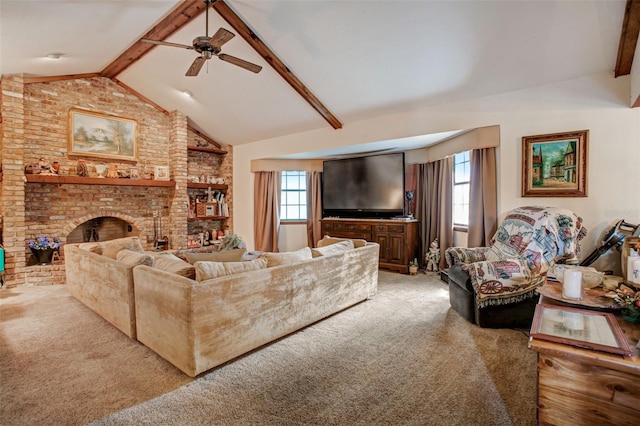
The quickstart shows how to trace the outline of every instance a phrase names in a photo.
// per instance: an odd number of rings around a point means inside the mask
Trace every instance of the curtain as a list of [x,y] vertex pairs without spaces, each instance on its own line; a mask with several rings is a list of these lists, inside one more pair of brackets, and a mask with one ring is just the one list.
[[452,212],[453,157],[447,157],[440,160],[428,163],[414,165],[414,171],[416,182],[415,207],[416,211],[416,219],[420,222],[421,258],[424,259],[432,241],[437,237],[441,254],[440,270],[446,267],[444,251],[453,244],[453,235]]
[[261,251],[278,252],[278,246],[279,218],[281,183],[281,172],[256,172],[254,183],[254,233],[255,249]]
[[469,208],[468,247],[485,247],[490,241],[497,229],[497,197],[496,168],[496,155],[495,148],[476,149],[472,150],[470,154],[470,193]]
[[321,239],[321,232],[322,204],[321,192],[322,184],[322,172],[306,172],[307,204],[307,232],[308,246],[311,248],[315,247],[317,242]]

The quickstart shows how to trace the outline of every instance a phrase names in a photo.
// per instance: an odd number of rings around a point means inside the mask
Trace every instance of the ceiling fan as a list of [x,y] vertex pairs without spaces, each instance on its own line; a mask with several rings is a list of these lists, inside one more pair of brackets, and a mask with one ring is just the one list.
[[182,44],[143,38],[142,42],[194,50],[200,54],[191,65],[184,76],[197,76],[205,62],[213,56],[217,56],[220,59],[255,73],[259,73],[263,67],[233,56],[221,53],[221,46],[233,38],[235,34],[223,28],[219,28],[215,34],[211,37],[208,36],[208,15],[209,7],[215,0],[204,0],[206,7],[206,35],[197,37],[193,41],[191,46]]

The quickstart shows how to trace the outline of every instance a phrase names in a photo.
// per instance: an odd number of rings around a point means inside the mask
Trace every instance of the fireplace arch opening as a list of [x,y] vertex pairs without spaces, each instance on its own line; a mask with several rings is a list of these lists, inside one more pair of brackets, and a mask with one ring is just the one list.
[[134,224],[119,217],[111,216],[100,216],[89,219],[75,227],[67,236],[67,243],[79,243],[97,241],[105,241],[132,236],[139,236],[140,230]]

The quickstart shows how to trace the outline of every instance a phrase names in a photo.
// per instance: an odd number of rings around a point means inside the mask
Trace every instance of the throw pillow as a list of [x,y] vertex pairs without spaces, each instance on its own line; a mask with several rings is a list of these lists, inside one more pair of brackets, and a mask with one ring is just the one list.
[[317,247],[323,247],[343,241],[349,240],[353,242],[355,248],[357,248],[365,246],[367,242],[363,239],[353,239],[333,237],[326,235],[322,239],[317,242]]
[[116,260],[121,262],[131,267],[141,265],[153,266],[154,260],[152,256],[145,254],[125,249],[117,252]]
[[138,237],[126,237],[124,238],[116,239],[103,242],[102,243],[104,247],[102,255],[109,257],[116,260],[117,253],[122,250],[125,249],[141,253],[144,253],[144,249]]
[[191,279],[195,279],[195,270],[194,266],[183,260],[171,254],[167,253],[160,256],[155,256],[153,267],[157,268],[161,270],[183,276]]
[[312,259],[312,255],[310,247],[304,247],[304,248],[291,252],[276,253],[266,252],[260,255],[258,259],[262,258],[267,259],[268,265],[266,266],[271,267],[288,264],[295,263],[306,260]]
[[339,253],[352,250],[354,249],[354,242],[350,240],[346,240],[342,241],[322,247],[316,248],[311,249],[313,257],[328,256]]
[[242,258],[247,249],[241,248],[239,249],[225,250],[217,252],[203,253],[184,253],[185,258],[189,263],[194,264],[199,261],[218,262],[240,262]]
[[104,249],[104,245],[100,243],[94,242],[90,243],[83,243],[78,245],[79,248],[88,251],[101,255],[102,254]]
[[196,277],[196,281],[204,281],[209,279],[241,273],[256,270],[267,268],[267,259],[256,259],[251,261],[239,262],[219,262],[199,261],[194,264]]

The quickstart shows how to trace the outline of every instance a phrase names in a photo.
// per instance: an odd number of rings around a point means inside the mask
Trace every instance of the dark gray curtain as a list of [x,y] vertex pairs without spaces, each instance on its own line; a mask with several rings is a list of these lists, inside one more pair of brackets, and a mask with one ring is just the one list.
[[437,237],[441,253],[441,269],[445,267],[445,260],[444,251],[453,244],[452,203],[452,189],[453,157],[446,158],[425,164],[415,164],[416,194],[415,193],[416,219],[420,222],[421,256],[423,260],[430,244]]
[[322,238],[321,233],[322,204],[321,192],[322,172],[306,172],[307,196],[307,230],[308,246],[311,248],[315,247],[317,242]]
[[482,247],[486,246],[495,233],[497,228],[497,193],[496,172],[497,174],[495,148],[476,149],[472,150],[470,154],[470,203],[469,208],[468,247]]

